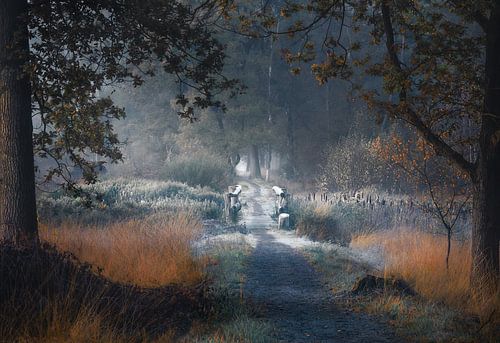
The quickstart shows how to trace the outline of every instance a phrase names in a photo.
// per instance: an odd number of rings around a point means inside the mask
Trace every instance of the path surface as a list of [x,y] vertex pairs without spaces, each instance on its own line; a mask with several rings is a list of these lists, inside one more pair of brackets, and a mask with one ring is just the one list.
[[320,277],[295,248],[304,244],[306,240],[296,237],[290,232],[285,232],[268,229],[277,225],[271,218],[274,197],[271,189],[265,185],[246,180],[240,182],[243,186],[242,202],[247,205],[243,207],[240,221],[245,223],[257,242],[254,252],[250,258],[246,273],[245,295],[262,308],[262,316],[274,326],[277,340],[283,342],[399,342],[389,327],[365,315],[351,313],[336,307],[332,294],[321,281]]

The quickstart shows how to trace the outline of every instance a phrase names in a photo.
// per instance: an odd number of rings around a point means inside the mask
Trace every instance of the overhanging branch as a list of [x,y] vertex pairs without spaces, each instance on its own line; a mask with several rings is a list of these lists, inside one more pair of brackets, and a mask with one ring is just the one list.
[[[399,94],[399,100],[402,104],[404,109],[403,114],[407,118],[403,118],[409,123],[414,126],[423,137],[433,148],[437,155],[445,157],[458,167],[465,172],[473,179],[475,175],[476,165],[465,159],[463,155],[457,152],[438,135],[431,130],[431,129],[410,106],[407,101],[407,96],[406,89],[402,88]],[[383,1],[381,5],[382,14],[384,25],[384,30],[386,38],[386,47],[391,62],[398,73],[403,74],[404,72],[399,58],[396,51],[395,46],[394,32],[391,17],[391,13],[387,3]],[[401,106],[394,105],[393,110],[401,114]]]

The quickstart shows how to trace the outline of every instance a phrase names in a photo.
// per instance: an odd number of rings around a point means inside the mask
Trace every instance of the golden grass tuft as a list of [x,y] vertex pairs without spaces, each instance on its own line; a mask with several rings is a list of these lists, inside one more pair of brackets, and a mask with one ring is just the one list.
[[203,259],[192,255],[192,243],[201,234],[202,224],[195,216],[188,213],[181,213],[168,216],[157,215],[142,219],[137,219],[114,223],[104,227],[89,227],[67,222],[55,227],[42,225],[40,229],[41,239],[56,246],[59,250],[71,252],[80,260],[88,263],[100,270],[104,276],[116,282],[126,283],[144,287],[157,287],[168,284],[181,284],[190,285],[198,283],[203,279],[204,269]]
[[[391,230],[355,236],[350,244],[354,247],[363,248],[378,246],[382,247],[384,254],[386,276],[396,276],[409,282],[417,292],[426,298],[436,302],[441,302],[461,310],[487,317],[500,311],[500,302],[498,294],[491,294],[485,297],[483,292],[470,292],[470,276],[471,264],[470,243],[453,240],[452,243],[448,270],[445,262],[447,247],[447,241],[446,236],[427,233],[416,230],[402,229]],[[492,318],[481,318],[486,321]]]

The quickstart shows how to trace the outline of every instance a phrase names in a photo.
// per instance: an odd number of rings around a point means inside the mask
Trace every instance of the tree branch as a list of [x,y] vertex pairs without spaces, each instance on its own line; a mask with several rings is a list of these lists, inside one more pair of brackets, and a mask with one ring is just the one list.
[[440,137],[432,131],[412,109],[408,106],[406,111],[409,116],[409,121],[423,137],[426,141],[430,143],[437,155],[446,157],[458,167],[472,177],[475,176],[476,165],[465,159],[464,156],[456,151]]
[[[402,88],[399,94],[399,101],[404,103],[405,111],[408,116],[407,121],[414,126],[421,135],[431,144],[437,155],[446,157],[458,167],[474,178],[475,170],[475,165],[464,158],[464,156],[457,152],[440,137],[431,130],[406,101],[407,97],[406,89]],[[396,51],[395,46],[394,32],[391,17],[390,9],[384,0],[381,5],[382,14],[384,25],[384,30],[386,38],[386,47],[391,62],[396,69],[397,72],[403,74],[404,72],[399,58]],[[398,106],[394,105],[395,110],[400,114],[400,109]]]

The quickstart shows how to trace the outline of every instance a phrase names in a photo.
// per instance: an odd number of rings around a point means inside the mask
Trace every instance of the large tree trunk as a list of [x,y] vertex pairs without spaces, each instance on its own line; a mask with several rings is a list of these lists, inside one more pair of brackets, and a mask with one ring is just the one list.
[[259,150],[257,145],[253,145],[250,147],[249,154],[249,162],[248,160],[249,166],[249,176],[252,178],[262,178],[261,174],[259,158]]
[[32,141],[31,92],[29,79],[23,71],[23,66],[28,57],[29,47],[26,21],[27,17],[27,2],[20,0],[1,0],[0,5],[0,233],[4,239],[18,245],[31,246],[38,243],[34,175],[34,161]]
[[498,284],[499,270],[500,209],[500,62],[500,1],[497,1],[495,8],[491,15],[489,24],[487,28],[486,69],[486,89],[484,109],[484,114],[482,118],[479,146],[479,156],[477,172],[474,179],[475,192],[474,207],[474,225],[472,235],[472,243],[473,265],[471,276],[472,285],[476,287],[478,283],[488,283],[492,288]]

